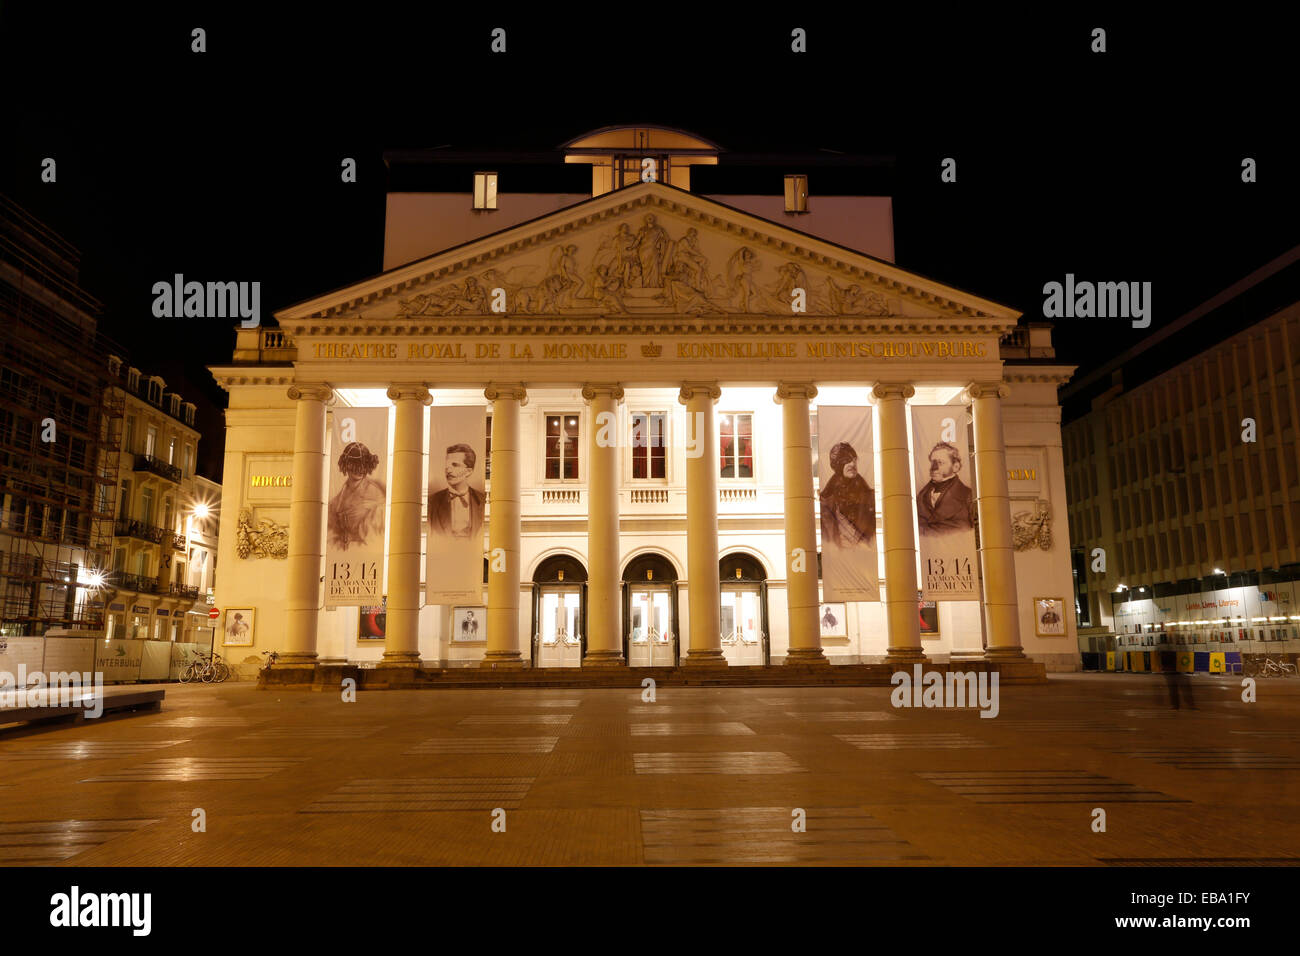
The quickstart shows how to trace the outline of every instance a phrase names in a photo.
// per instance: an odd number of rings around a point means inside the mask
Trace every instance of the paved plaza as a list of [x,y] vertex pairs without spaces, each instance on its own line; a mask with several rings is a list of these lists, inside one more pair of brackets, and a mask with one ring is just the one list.
[[[1131,865],[1219,861],[1256,865],[1300,863],[1300,680],[1260,680],[1257,703],[1242,703],[1240,678],[1198,677],[1190,681],[1195,707],[1172,708],[1165,681],[1154,675],[1055,675],[1046,686],[1003,686],[998,717],[980,718],[977,710],[894,709],[888,687],[661,688],[653,704],[631,689],[365,691],[348,704],[337,694],[257,689],[254,684],[170,685],[162,712],[0,733],[0,865],[634,865],[649,864],[942,865]],[[1093,808],[1106,810],[1106,833],[1093,832]],[[191,829],[198,808],[206,814],[206,833]],[[802,833],[791,827],[798,809],[806,822]]]

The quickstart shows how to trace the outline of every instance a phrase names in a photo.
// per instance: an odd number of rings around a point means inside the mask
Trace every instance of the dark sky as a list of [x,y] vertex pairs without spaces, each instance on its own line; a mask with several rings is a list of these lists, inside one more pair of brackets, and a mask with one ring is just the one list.
[[[1150,23],[1099,7],[1027,17],[945,17],[926,5],[900,15],[863,6],[856,13],[757,15],[740,6],[720,21],[661,19],[650,5],[602,5],[589,15],[548,4],[532,17],[447,14],[447,6],[307,5],[282,22],[262,11],[235,16],[218,4],[64,10],[53,4],[0,6],[0,83],[7,113],[0,136],[0,189],[83,251],[82,285],[106,304],[101,327],[147,369],[202,406],[201,471],[219,480],[222,393],[204,367],[229,360],[234,334],[226,320],[154,320],[152,285],[174,275],[262,282],[262,314],[381,271],[385,149],[438,146],[549,149],[589,129],[628,122],[684,127],[735,151],[835,150],[894,157],[896,263],[1041,318],[1043,283],[1065,277],[1153,282],[1154,331],[1300,241],[1300,155],[1294,151],[1295,79],[1286,76],[1288,28],[1269,14]],[[1076,320],[1057,323],[1058,356],[1093,368],[1147,335],[1121,322]],[[337,172],[343,155],[359,160],[359,184],[342,185]],[[1109,53],[1088,52],[1092,27],[1107,27]],[[1260,182],[1240,183],[1241,157],[1257,158]],[[958,183],[939,182],[939,160],[957,158]],[[794,26],[808,30],[808,54],[788,52]],[[208,53],[190,53],[190,29],[207,29]],[[507,29],[507,54],[489,53],[490,30]],[[58,183],[40,183],[40,161],[57,159]]]

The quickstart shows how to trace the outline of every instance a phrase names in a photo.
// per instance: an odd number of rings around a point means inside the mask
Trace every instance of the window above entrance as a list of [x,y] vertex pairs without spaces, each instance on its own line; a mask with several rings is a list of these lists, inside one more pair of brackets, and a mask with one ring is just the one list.
[[577,412],[546,414],[544,443],[545,475],[546,480],[577,480],[579,476],[580,417]]
[[753,414],[749,412],[737,413],[722,413],[719,417],[719,433],[720,477],[750,479],[754,478],[754,457],[752,428]]

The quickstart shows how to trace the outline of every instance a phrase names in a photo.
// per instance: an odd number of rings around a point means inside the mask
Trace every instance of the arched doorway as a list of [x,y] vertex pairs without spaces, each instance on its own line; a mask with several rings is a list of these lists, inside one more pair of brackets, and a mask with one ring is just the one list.
[[748,554],[734,553],[723,557],[719,563],[721,589],[720,604],[721,636],[723,654],[730,666],[756,666],[770,664],[766,573],[759,561]]
[[533,575],[532,602],[532,658],[534,667],[580,667],[586,649],[587,575],[585,567],[575,558],[565,555],[557,555],[543,560]]
[[638,556],[629,563],[623,574],[623,652],[629,666],[675,666],[679,663],[678,616],[678,584],[676,569],[666,557],[652,553]]

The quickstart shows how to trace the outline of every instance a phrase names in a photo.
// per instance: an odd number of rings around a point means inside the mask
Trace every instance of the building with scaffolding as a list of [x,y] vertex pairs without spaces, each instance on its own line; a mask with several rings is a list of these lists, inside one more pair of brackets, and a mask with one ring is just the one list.
[[0,636],[40,636],[52,631],[100,631],[105,619],[104,577],[112,540],[123,405],[107,396],[108,372],[103,357],[114,348],[96,330],[101,304],[78,286],[80,252],[5,197],[0,197],[0,416]]

